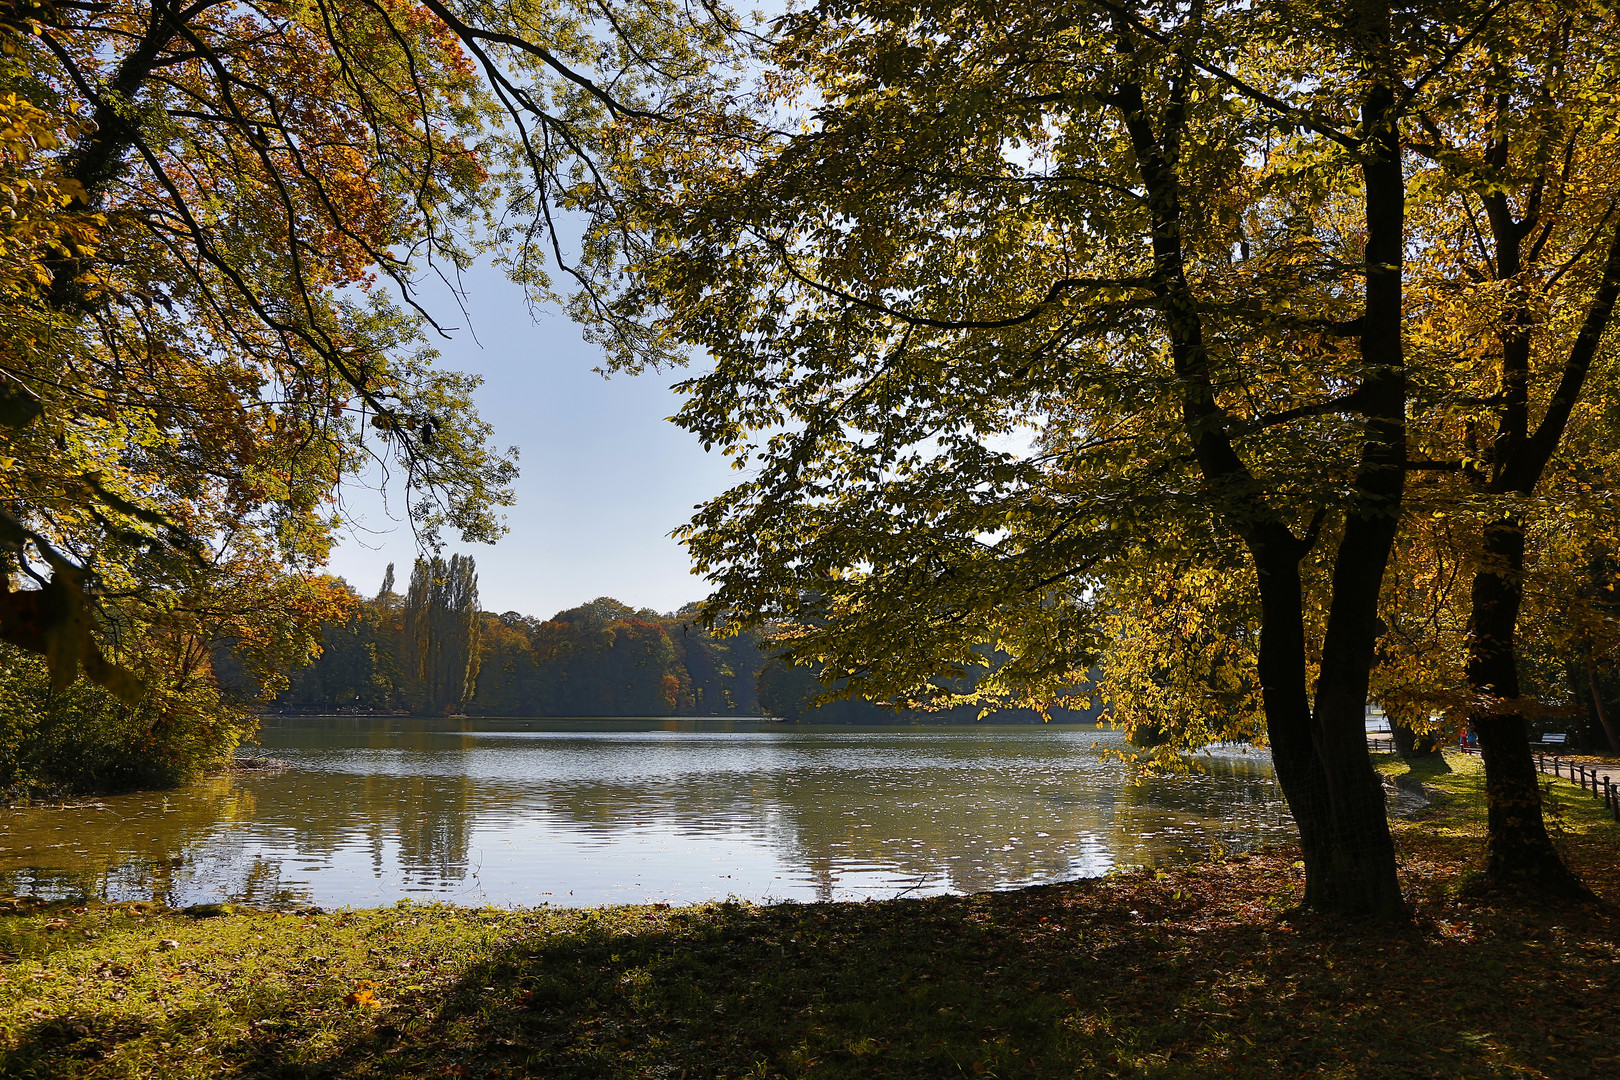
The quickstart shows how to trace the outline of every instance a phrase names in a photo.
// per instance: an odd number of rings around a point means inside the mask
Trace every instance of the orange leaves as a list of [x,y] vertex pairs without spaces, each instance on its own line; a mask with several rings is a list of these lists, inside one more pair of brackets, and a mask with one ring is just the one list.
[[375,996],[375,991],[378,984],[369,980],[362,980],[357,983],[352,991],[343,997],[344,1004],[357,1008],[374,1009],[380,1009],[384,1007],[382,1002]]

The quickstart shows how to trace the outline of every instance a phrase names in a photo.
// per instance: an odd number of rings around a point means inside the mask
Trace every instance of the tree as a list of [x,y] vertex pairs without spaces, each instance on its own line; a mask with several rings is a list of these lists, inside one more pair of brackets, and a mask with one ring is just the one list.
[[351,608],[352,595],[329,578],[283,574],[273,561],[238,561],[223,573],[173,597],[173,608],[152,619],[136,619],[127,607],[112,628],[118,653],[144,691],[132,702],[86,680],[55,688],[47,660],[9,645],[0,646],[0,784],[8,797],[60,790],[91,791],[180,783],[222,763],[257,725],[257,706],[287,689],[287,670],[300,666],[319,651],[323,627],[341,623]]
[[[608,597],[541,620],[510,611],[497,615],[478,611],[472,648],[476,650],[466,696],[459,701],[468,712],[492,716],[756,715],[759,672],[764,659],[752,634],[717,639],[685,617],[632,608]],[[277,699],[281,705],[302,709],[394,709],[407,703],[421,711],[434,711],[425,691],[430,678],[418,674],[407,680],[400,672],[402,655],[415,671],[436,646],[422,644],[421,629],[432,629],[433,568],[430,562],[418,575],[418,599],[408,603],[387,590],[372,600],[354,598],[346,585],[335,583],[352,605],[345,618],[329,618],[321,627],[321,655],[292,678],[291,684]],[[449,563],[439,573],[446,582],[452,577]],[[405,636],[407,608],[410,612],[412,634]]]
[[[1572,426],[1591,405],[1604,410],[1617,389],[1605,355],[1620,287],[1620,229],[1615,225],[1620,120],[1610,87],[1617,25],[1615,14],[1601,5],[1518,6],[1494,17],[1457,57],[1457,98],[1417,113],[1412,149],[1434,163],[1435,210],[1423,224],[1443,235],[1423,270],[1439,280],[1429,290],[1430,347],[1446,359],[1424,390],[1452,407],[1428,412],[1421,433],[1430,467],[1444,474],[1423,497],[1432,504],[1452,495],[1456,512],[1477,532],[1468,609],[1466,676],[1472,695],[1467,719],[1478,733],[1486,769],[1489,806],[1488,881],[1587,895],[1557,856],[1542,822],[1539,785],[1530,751],[1518,640],[1532,517],[1571,508],[1572,489],[1548,475]],[[1612,438],[1613,424],[1598,420]]]
[[655,612],[645,609],[638,611],[612,598],[604,597],[562,612],[534,628],[530,643],[540,668],[539,679],[542,690],[540,712],[547,715],[656,716],[692,712],[691,676],[680,662],[666,622]]
[[750,632],[732,636],[712,635],[696,618],[696,605],[688,605],[677,612],[677,620],[669,629],[671,640],[677,651],[679,663],[685,670],[692,689],[694,714],[702,716],[754,715],[761,709],[774,712],[759,700],[761,670],[766,658],[759,648],[758,634]]
[[[680,423],[751,467],[751,478],[702,508],[684,535],[700,567],[718,580],[708,617],[743,626],[784,618],[788,658],[815,663],[825,680],[898,700],[938,697],[946,680],[985,664],[983,642],[1014,657],[977,689],[1043,705],[1083,681],[1110,619],[1133,621],[1169,594],[1205,626],[1247,626],[1246,640],[1219,661],[1251,672],[1240,722],[1262,710],[1280,781],[1301,835],[1308,907],[1397,918],[1403,909],[1379,786],[1366,756],[1362,723],[1380,627],[1378,600],[1405,498],[1413,363],[1405,333],[1408,176],[1435,170],[1405,156],[1404,125],[1454,96],[1458,58],[1502,5],[1200,4],[1182,8],[1081,1],[1013,12],[989,5],[830,1],[784,20],[764,56],[769,116],[729,141],[667,140],[619,234],[635,237],[635,274],[610,313],[678,359],[681,345],[712,354],[713,370],[688,381]],[[1136,633],[1144,673],[1186,623]]]
[[[28,256],[8,258],[0,358],[13,420],[0,433],[9,466],[0,477],[0,635],[44,657],[58,691],[83,672],[133,702],[159,689],[137,678],[148,634],[174,635],[205,614],[188,603],[260,596],[245,586],[274,571],[306,576],[324,557],[342,517],[332,512],[339,486],[376,458],[405,466],[413,519],[430,540],[443,525],[475,538],[491,536],[514,466],[486,446],[487,431],[470,408],[471,379],[432,371],[420,320],[370,288],[377,266],[403,281],[414,256],[464,261],[462,233],[485,173],[479,153],[465,143],[488,113],[478,82],[450,36],[419,20],[391,37],[388,9],[358,7],[339,23],[324,26],[317,10],[207,2],[184,6],[161,2],[80,6],[9,4],[0,15],[10,110],[31,125],[30,154],[7,153],[11,186],[28,189],[29,233],[6,244]],[[399,94],[412,60],[421,61],[411,94]]]
[[3,0],[0,177],[8,207],[0,238],[0,516],[0,638],[43,656],[59,689],[80,671],[131,699],[141,692],[124,658],[103,656],[119,618],[151,619],[226,569],[218,553],[241,541],[300,575],[319,565],[345,517],[339,490],[376,468],[403,474],[408,518],[429,546],[446,527],[473,541],[498,535],[515,455],[496,451],[470,403],[476,380],[435,370],[418,284],[425,274],[451,285],[478,252],[495,252],[537,297],[546,293],[545,256],[562,252],[550,216],[559,204],[586,211],[603,189],[601,124],[618,116],[697,123],[725,109],[723,77],[710,77],[707,62],[735,28],[726,16],[650,0],[629,14],[551,0],[460,7],[430,0],[316,0],[310,4],[137,0],[90,4]]
[[[332,586],[342,591],[348,603],[340,618],[330,618],[320,626],[320,656],[288,677],[288,686],[275,698],[279,704],[298,708],[392,710],[404,707],[406,697],[399,656],[403,626],[400,599],[389,586],[371,601],[358,596],[346,583],[336,579]],[[385,576],[385,585],[391,586],[390,575]]]
[[530,621],[515,611],[498,616],[483,613],[480,635],[480,660],[475,695],[468,707],[481,715],[510,716],[538,715],[532,701],[540,694],[537,663],[530,645]]
[[1535,707],[1524,710],[1538,732],[1561,731],[1574,734],[1582,747],[1620,751],[1620,717],[1615,713],[1617,656],[1620,652],[1620,620],[1614,590],[1618,579],[1613,538],[1569,530],[1561,516],[1553,528],[1532,527],[1527,536],[1527,554],[1534,557],[1523,580],[1525,602],[1521,622],[1528,630],[1521,634],[1520,663],[1526,701]]
[[436,716],[473,697],[479,669],[481,624],[475,563],[471,556],[453,555],[447,564],[442,558],[417,559],[403,607],[402,664],[419,710]]
[[387,567],[376,597],[378,603],[384,602],[389,598],[395,596],[394,587],[396,582],[395,575],[395,564],[390,562]]

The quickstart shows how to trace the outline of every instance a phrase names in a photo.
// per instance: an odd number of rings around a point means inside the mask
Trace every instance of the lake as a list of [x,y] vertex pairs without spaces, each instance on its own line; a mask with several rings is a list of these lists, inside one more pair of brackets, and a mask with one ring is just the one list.
[[856,899],[978,891],[1105,874],[1116,867],[1192,859],[1295,836],[1264,750],[1200,754],[1203,774],[1136,781],[1102,750],[1125,748],[1120,733],[1080,726],[802,727],[761,721],[277,718],[266,720],[255,752],[286,761],[291,768],[211,777],[182,790],[107,797],[0,812],[0,892],[186,904],[225,901],[271,906],[378,906],[404,899],[483,905],[690,903],[731,896],[762,901]]

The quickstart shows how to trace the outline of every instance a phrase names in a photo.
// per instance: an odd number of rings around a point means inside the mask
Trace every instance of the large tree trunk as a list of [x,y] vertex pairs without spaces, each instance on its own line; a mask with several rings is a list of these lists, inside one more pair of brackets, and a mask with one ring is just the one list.
[[1311,722],[1311,738],[1326,790],[1331,822],[1323,871],[1307,884],[1307,903],[1313,907],[1384,919],[1405,918],[1383,790],[1367,754],[1364,719],[1378,630],[1378,598],[1399,519],[1406,464],[1406,382],[1402,333],[1404,214],[1404,181],[1396,132],[1396,107],[1393,92],[1381,86],[1370,92],[1363,105],[1363,129],[1368,132],[1362,163],[1367,237],[1365,311],[1360,343],[1365,370],[1358,392],[1365,418],[1353,495],[1346,505],[1344,531],[1335,555],[1328,613]]
[[[1259,573],[1262,620],[1259,671],[1277,780],[1299,829],[1306,880],[1304,907],[1319,911],[1392,920],[1407,916],[1398,879],[1383,790],[1367,755],[1363,723],[1370,658],[1364,663],[1353,648],[1341,648],[1339,663],[1324,660],[1314,708],[1306,689],[1304,615],[1298,560],[1261,548],[1255,552]],[[1365,650],[1372,650],[1369,631]]]
[[[1404,237],[1404,195],[1395,94],[1385,86],[1373,89],[1364,101],[1362,151],[1367,210],[1366,305],[1361,338],[1364,372],[1354,411],[1364,417],[1353,495],[1345,507],[1345,530],[1334,562],[1334,580],[1319,683],[1313,705],[1306,683],[1304,602],[1299,567],[1313,543],[1298,539],[1267,500],[1229,438],[1230,418],[1220,402],[1196,297],[1188,282],[1181,230],[1181,188],[1176,169],[1185,110],[1179,81],[1156,132],[1140,86],[1122,81],[1114,98],[1133,144],[1152,219],[1154,266],[1151,283],[1164,319],[1180,388],[1186,431],[1205,482],[1231,497],[1230,524],[1243,537],[1258,573],[1262,612],[1260,678],[1277,777],[1299,828],[1306,869],[1306,908],[1391,920],[1405,917],[1383,796],[1367,754],[1363,720],[1378,623],[1377,599],[1396,528],[1404,483],[1406,382],[1402,343],[1402,264]],[[1371,33],[1388,44],[1388,6],[1373,4]],[[1130,34],[1121,34],[1121,51],[1133,51]]]
[[[1378,626],[1377,601],[1397,522],[1394,513],[1365,512],[1348,520],[1335,562],[1332,594],[1312,717],[1312,737],[1321,763],[1334,825],[1329,848],[1329,871],[1308,902],[1318,907],[1386,919],[1404,918],[1406,909],[1400,892],[1382,785],[1372,767],[1367,750],[1364,719]],[[1385,496],[1398,503],[1400,468],[1377,475],[1381,482],[1394,478],[1395,492]]]
[[1341,891],[1335,879],[1333,812],[1321,758],[1317,754],[1312,731],[1311,705],[1305,679],[1306,657],[1302,591],[1298,555],[1251,545],[1258,571],[1261,612],[1261,628],[1258,666],[1274,769],[1290,811],[1299,830],[1306,881],[1305,907],[1330,910]]
[[1383,789],[1367,753],[1364,718],[1375,637],[1377,596],[1394,532],[1393,517],[1385,528],[1381,519],[1365,519],[1365,529],[1347,528],[1335,569],[1335,585],[1313,710],[1313,737],[1322,763],[1334,827],[1330,840],[1330,868],[1316,895],[1307,899],[1314,906],[1383,919],[1402,919],[1407,914],[1400,890]]
[[1400,712],[1391,712],[1386,708],[1392,738],[1396,751],[1406,758],[1433,758],[1443,760],[1441,756],[1441,747],[1433,732],[1419,732]]
[[[1363,720],[1376,621],[1376,588],[1356,594],[1349,583],[1382,574],[1382,560],[1367,560],[1379,550],[1375,537],[1371,551],[1340,548],[1336,577],[1344,578],[1345,594],[1337,590],[1327,643],[1335,649],[1333,662],[1325,654],[1314,707],[1307,692],[1303,596],[1299,571],[1301,545],[1262,535],[1251,547],[1259,572],[1262,619],[1259,671],[1276,774],[1299,831],[1306,876],[1304,906],[1313,910],[1392,920],[1404,918],[1407,912],[1400,891],[1383,790],[1367,755]],[[1365,595],[1365,602],[1353,605],[1337,598],[1343,595]],[[1351,631],[1359,627],[1365,640],[1357,647]]]
[[1484,535],[1484,568],[1474,576],[1466,674],[1472,691],[1500,706],[1475,710],[1469,719],[1478,734],[1486,775],[1488,833],[1485,878],[1487,884],[1589,899],[1590,891],[1565,867],[1543,823],[1540,781],[1531,752],[1527,721],[1513,705],[1520,699],[1514,633],[1522,596],[1521,576],[1525,543],[1523,524],[1517,517],[1507,517],[1487,525]]

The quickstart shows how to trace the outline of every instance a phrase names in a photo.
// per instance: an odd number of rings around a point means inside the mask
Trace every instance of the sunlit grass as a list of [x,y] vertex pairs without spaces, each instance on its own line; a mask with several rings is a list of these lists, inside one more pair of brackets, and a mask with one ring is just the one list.
[[[1445,811],[1444,828],[1456,834],[1483,837],[1485,833],[1486,811],[1483,762],[1478,756],[1447,749],[1439,761],[1429,758],[1406,759],[1395,753],[1373,754],[1374,767],[1391,779],[1407,776],[1439,795]],[[1561,832],[1584,836],[1589,830],[1615,826],[1612,815],[1597,797],[1568,780],[1544,774],[1540,776],[1549,825],[1555,834]],[[1426,815],[1420,815],[1418,820],[1427,820]]]
[[[1609,1076],[1620,1066],[1610,1012],[1620,993],[1620,922],[1612,906],[1536,909],[1460,898],[1454,886],[1482,849],[1478,762],[1468,757],[1421,779],[1450,797],[1395,826],[1415,924],[1399,931],[1320,919],[1280,918],[1299,898],[1297,854],[1282,850],[1007,893],[861,904],[506,910],[419,906],[324,914],[175,912],[148,905],[9,904],[0,918],[0,1077],[139,1077],[810,1077]],[[1569,785],[1561,843],[1574,866],[1613,904],[1618,827],[1575,804],[1596,802]]]

